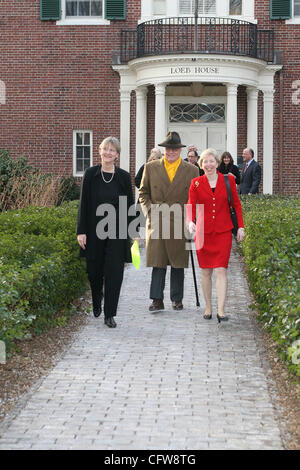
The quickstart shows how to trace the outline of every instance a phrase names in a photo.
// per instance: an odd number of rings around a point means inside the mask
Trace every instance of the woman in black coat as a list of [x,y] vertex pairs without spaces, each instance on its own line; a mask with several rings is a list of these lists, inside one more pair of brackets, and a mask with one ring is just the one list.
[[128,210],[134,203],[130,174],[121,168],[116,167],[114,163],[120,152],[119,141],[114,137],[108,137],[100,144],[99,151],[102,164],[88,168],[85,172],[82,182],[77,224],[77,239],[80,246],[80,256],[86,258],[87,271],[92,293],[93,309],[94,316],[98,317],[102,310],[102,300],[104,296],[104,321],[107,326],[112,328],[116,327],[115,319],[123,277],[124,262],[131,262],[130,241],[128,234],[128,226],[134,216],[128,217]]
[[221,162],[218,168],[218,171],[223,174],[231,174],[235,177],[235,181],[236,185],[240,185],[240,173],[238,167],[234,164],[233,159],[230,153],[228,152],[224,152],[221,156]]

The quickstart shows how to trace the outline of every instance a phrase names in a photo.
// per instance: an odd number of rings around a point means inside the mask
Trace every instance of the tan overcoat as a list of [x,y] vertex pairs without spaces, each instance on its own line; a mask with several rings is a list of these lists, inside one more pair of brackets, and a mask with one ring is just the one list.
[[145,166],[142,179],[139,190],[139,199],[144,213],[147,217],[146,232],[146,263],[148,267],[159,267],[166,268],[167,265],[177,268],[188,268],[189,252],[186,248],[186,239],[184,233],[184,206],[188,200],[189,190],[192,179],[199,176],[198,168],[194,165],[182,160],[171,184],[164,165],[164,159],[148,162]]

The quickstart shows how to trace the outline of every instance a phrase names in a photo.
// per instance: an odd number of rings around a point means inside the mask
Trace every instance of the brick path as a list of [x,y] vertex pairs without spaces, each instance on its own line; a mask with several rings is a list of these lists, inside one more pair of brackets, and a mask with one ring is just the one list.
[[[13,418],[4,421],[0,430],[0,449],[191,449],[282,449],[282,426],[271,375],[255,324],[247,308],[251,301],[238,254],[234,248],[230,261],[227,312],[231,317],[229,323],[217,324],[215,308],[212,321],[205,321],[202,317],[204,302],[199,288],[201,308],[196,308],[191,268],[186,270],[184,310],[176,313],[170,308],[169,289],[167,285],[164,312],[156,314],[148,313],[148,293],[151,270],[142,266],[138,273],[131,265],[127,268],[118,312],[116,329],[109,329],[103,325],[103,318],[89,317],[88,323],[76,337],[71,347],[47,376],[43,378],[19,404]],[[200,280],[200,273],[197,267],[198,285]]]

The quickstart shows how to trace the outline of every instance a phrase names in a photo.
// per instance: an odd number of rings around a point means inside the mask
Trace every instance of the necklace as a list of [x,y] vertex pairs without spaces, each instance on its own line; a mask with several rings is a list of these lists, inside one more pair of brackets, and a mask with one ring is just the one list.
[[111,180],[106,181],[108,180],[105,180],[102,168],[101,166],[101,175],[104,182],[108,184],[109,183],[111,182],[114,176],[114,172],[113,170],[112,175],[110,179]]

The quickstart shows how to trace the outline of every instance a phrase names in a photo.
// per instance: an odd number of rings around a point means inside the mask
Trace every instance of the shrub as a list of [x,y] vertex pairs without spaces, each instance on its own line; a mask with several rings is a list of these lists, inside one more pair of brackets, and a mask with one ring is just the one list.
[[0,339],[5,341],[8,349],[12,348],[16,339],[21,339],[28,334],[41,332],[51,324],[56,313],[67,308],[72,300],[82,294],[86,288],[87,279],[84,265],[79,258],[79,248],[76,240],[75,227],[78,206],[77,202],[70,202],[56,208],[32,208],[0,214],[0,230],[2,234],[0,253]]
[[63,201],[64,202],[67,201],[71,201],[79,199],[80,195],[80,189],[76,182],[76,179],[72,176],[68,177],[62,177],[60,181],[60,186],[57,199],[57,205],[61,205]]
[[292,351],[295,344],[300,338],[300,293],[299,289],[300,273],[299,265],[300,249],[300,201],[294,198],[270,196],[253,196],[241,198],[243,207],[246,231],[245,239],[242,245],[242,250],[245,256],[249,284],[255,300],[255,305],[259,313],[259,319],[263,322],[264,328],[272,333],[273,339],[277,342],[280,357],[287,362],[290,370],[300,377],[300,364],[294,363]]
[[69,201],[79,199],[80,190],[74,177],[62,177],[49,174],[45,174],[40,170],[29,165],[26,157],[22,156],[17,160],[13,160],[10,155],[8,150],[0,149],[0,212],[15,209],[26,208],[32,206],[44,207],[47,206],[60,205],[65,201]]

